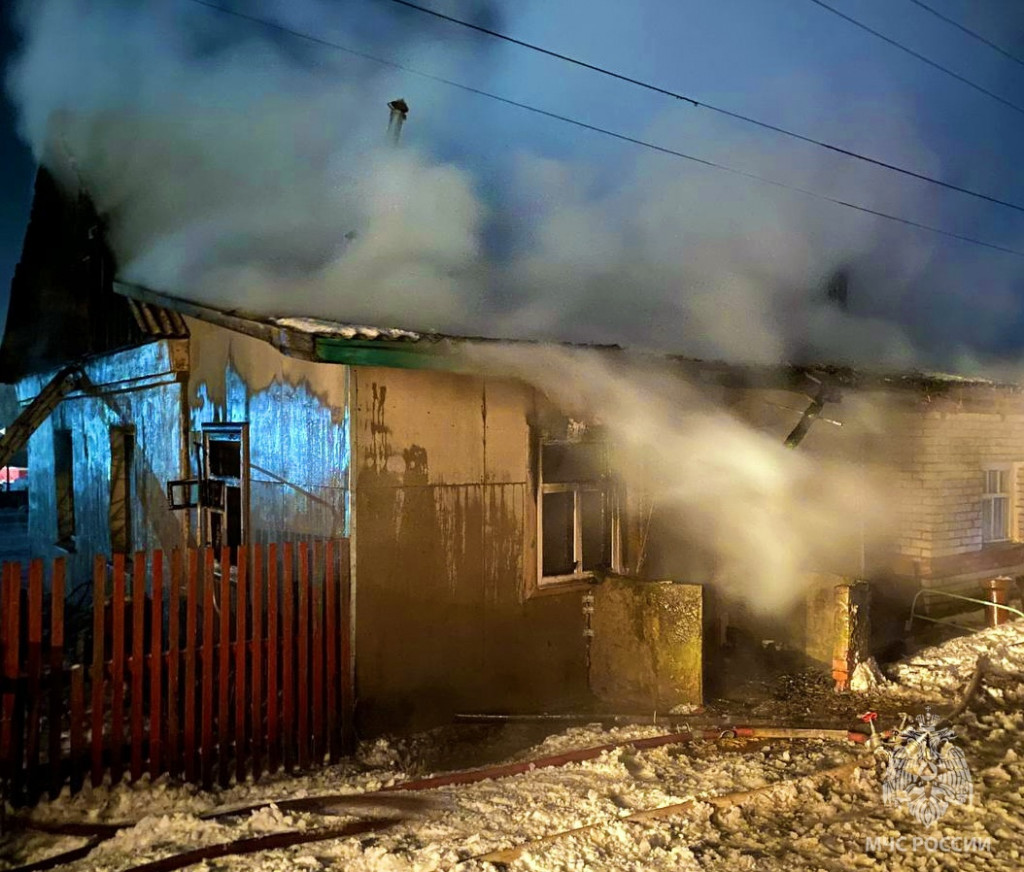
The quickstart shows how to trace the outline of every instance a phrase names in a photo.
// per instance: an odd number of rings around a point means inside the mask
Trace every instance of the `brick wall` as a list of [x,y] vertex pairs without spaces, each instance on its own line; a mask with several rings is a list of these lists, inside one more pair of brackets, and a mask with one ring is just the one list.
[[1024,541],[1024,397],[1014,392],[975,388],[949,397],[907,399],[892,415],[891,437],[884,440],[896,487],[895,499],[898,513],[897,556],[904,573],[934,578],[978,572],[997,565],[1013,565],[1024,561],[1024,555],[1010,544],[982,543],[982,495],[984,488],[983,468],[990,465],[1011,466],[1011,540]]

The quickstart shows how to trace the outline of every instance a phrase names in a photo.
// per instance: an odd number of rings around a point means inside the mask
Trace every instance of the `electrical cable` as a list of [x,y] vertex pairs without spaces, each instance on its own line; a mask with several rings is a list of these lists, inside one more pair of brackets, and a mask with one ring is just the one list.
[[925,10],[934,16],[994,50],[1008,59],[1024,67],[1024,60],[1004,49],[975,31],[944,15],[921,0],[908,0],[912,3]]
[[1024,107],[1007,99],[1002,97],[954,71],[872,28],[826,3],[822,0],[808,0],[811,2],[905,53],[953,78],[1019,113],[1024,114]]
[[225,8],[204,0],[187,0],[197,5],[261,25],[309,42],[338,50],[395,69],[536,114],[660,153],[682,159],[768,185],[802,194],[829,203],[971,244],[1024,258],[1024,251],[985,241],[863,206],[722,164],[595,125],[561,114],[508,98],[446,78],[425,72],[319,37],[289,28],[285,25],[235,10]]
[[498,39],[664,96],[670,97],[742,122],[828,150],[832,152],[950,190],[1024,213],[1024,205],[1019,204],[955,184],[876,158],[793,131],[775,124],[723,108],[668,89],[579,59],[437,11],[410,0],[388,0],[399,5]]

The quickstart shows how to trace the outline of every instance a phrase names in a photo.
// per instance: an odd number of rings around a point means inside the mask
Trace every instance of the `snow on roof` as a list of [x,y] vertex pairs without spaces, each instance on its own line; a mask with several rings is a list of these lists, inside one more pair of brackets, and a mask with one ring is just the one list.
[[302,332],[320,335],[329,335],[352,340],[376,340],[416,342],[431,335],[398,328],[386,328],[345,323],[308,317],[286,317],[269,319],[277,326]]

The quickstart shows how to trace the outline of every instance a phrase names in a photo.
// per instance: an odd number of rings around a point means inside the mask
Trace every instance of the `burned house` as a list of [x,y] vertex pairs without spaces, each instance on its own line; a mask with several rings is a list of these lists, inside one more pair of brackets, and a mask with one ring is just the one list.
[[[646,650],[644,618],[630,624],[631,609],[660,609],[664,598],[638,594],[624,579],[672,580],[671,601],[686,614],[675,626],[674,656],[643,669],[682,688],[681,698],[699,703],[722,621],[702,577],[679,555],[668,520],[644,526],[641,502],[595,422],[581,420],[518,377],[476,367],[467,351],[490,341],[293,317],[268,317],[189,301],[187,288],[168,294],[118,282],[99,222],[85,198],[69,201],[42,171],[0,355],[4,380],[15,382],[23,412],[4,450],[29,445],[30,543],[36,556],[66,555],[71,575],[88,577],[94,555],[199,546],[238,548],[283,539],[343,537],[350,541],[353,619],[351,629],[360,722],[367,731],[431,723],[462,708],[524,710],[586,702],[595,683],[613,696],[623,690],[607,679]],[[827,366],[748,367],[668,359],[664,364],[731,414],[813,455],[857,463],[882,487],[896,520],[882,540],[854,536],[834,565],[820,567],[819,588],[842,578],[866,578],[900,618],[917,589],[971,592],[980,578],[1024,572],[1024,398],[1016,387],[940,376],[874,375]],[[831,658],[832,611],[807,605],[799,619],[779,615],[793,645],[826,664]],[[813,421],[834,408],[844,427]],[[650,682],[638,673],[625,684]]]

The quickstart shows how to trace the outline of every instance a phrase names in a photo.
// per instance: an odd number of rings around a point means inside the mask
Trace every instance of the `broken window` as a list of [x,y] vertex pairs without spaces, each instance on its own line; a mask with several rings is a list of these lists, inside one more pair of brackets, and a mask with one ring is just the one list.
[[590,578],[595,570],[610,569],[614,562],[615,518],[614,490],[608,473],[607,452],[605,443],[561,440],[543,440],[540,445],[539,470],[540,481],[538,511],[541,584]]
[[116,427],[110,429],[110,444],[111,448],[110,477],[109,528],[112,553],[130,553],[133,548],[133,535],[132,512],[134,497],[134,477],[133,473],[135,441],[135,434],[130,428]]
[[75,551],[75,520],[73,454],[73,443],[71,430],[57,428],[54,432],[54,473],[57,533],[57,546],[68,551]]
[[202,425],[203,441],[203,480],[199,489],[204,507],[206,543],[214,548],[219,556],[221,548],[231,548],[231,560],[235,560],[237,547],[248,542],[249,489],[248,423],[208,423]]
[[1011,471],[1007,468],[989,468],[984,471],[984,491],[982,495],[982,542],[996,542],[1008,540],[1010,536],[1010,483]]

